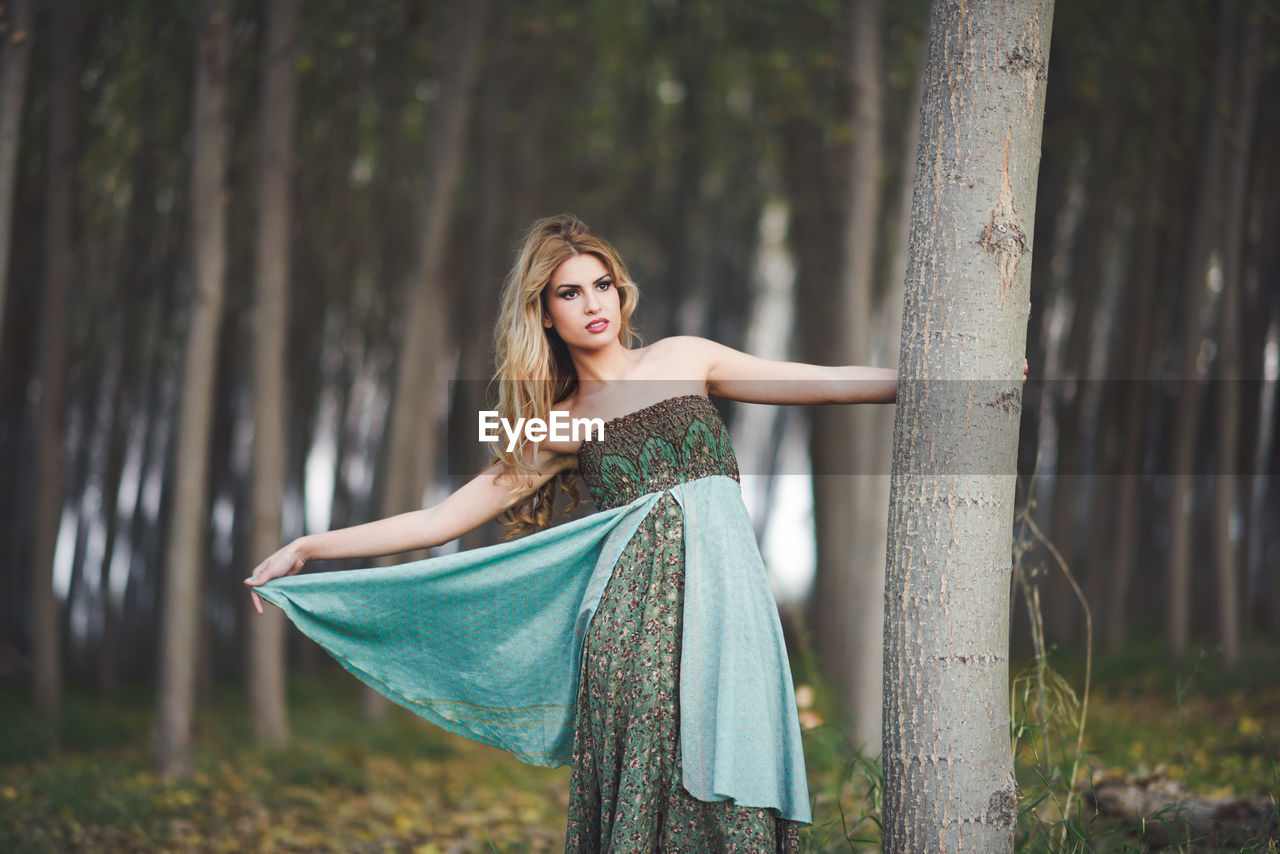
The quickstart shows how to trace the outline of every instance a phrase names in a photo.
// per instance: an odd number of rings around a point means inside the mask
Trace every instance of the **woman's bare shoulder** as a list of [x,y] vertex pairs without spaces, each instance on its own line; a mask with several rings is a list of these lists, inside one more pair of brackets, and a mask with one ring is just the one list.
[[689,335],[678,335],[667,337],[654,342],[641,350],[647,367],[651,370],[657,369],[669,379],[704,379],[707,357],[717,345],[708,339]]

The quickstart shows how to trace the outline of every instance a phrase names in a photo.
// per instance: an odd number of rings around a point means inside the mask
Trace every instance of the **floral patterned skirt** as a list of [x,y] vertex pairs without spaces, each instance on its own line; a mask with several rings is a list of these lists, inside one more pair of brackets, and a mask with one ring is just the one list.
[[618,854],[647,854],[651,852],[796,852],[799,847],[799,826],[766,809],[739,807],[731,801],[703,802],[689,795],[680,783],[679,663],[684,581],[683,521],[677,501],[669,494],[659,500],[623,552],[602,597],[585,641],[582,678],[578,695],[566,851]]

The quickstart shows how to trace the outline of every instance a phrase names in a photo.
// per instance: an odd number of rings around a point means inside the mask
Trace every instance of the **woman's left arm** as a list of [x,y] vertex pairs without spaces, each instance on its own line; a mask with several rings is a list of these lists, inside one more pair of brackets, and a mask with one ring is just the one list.
[[679,350],[679,356],[684,364],[705,373],[708,394],[745,402],[783,404],[878,403],[891,403],[896,401],[898,379],[895,369],[864,366],[823,366],[765,359],[748,354],[706,339],[690,336],[670,340]]
[[[865,366],[823,366],[765,359],[741,352],[709,340],[692,336],[684,336],[672,340],[681,351],[680,356],[705,372],[708,394],[745,402],[783,404],[894,403],[897,397],[898,375],[896,369]],[[1028,364],[1024,359],[1023,382],[1027,379]]]

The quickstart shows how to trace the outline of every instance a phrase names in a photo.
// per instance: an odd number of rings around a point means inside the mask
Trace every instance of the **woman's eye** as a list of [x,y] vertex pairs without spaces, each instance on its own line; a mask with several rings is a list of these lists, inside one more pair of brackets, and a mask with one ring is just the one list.
[[569,290],[563,291],[559,294],[562,299],[571,299],[577,296],[577,291],[573,289]]
[[614,285],[612,280],[603,280],[596,283],[599,290],[606,290]]

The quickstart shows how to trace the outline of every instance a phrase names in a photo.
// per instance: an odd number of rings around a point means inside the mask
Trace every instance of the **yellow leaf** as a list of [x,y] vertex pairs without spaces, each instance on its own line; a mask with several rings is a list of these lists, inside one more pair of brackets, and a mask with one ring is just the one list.
[[1262,720],[1248,716],[1242,716],[1238,723],[1238,730],[1239,734],[1246,737],[1256,735],[1262,732],[1263,728]]

